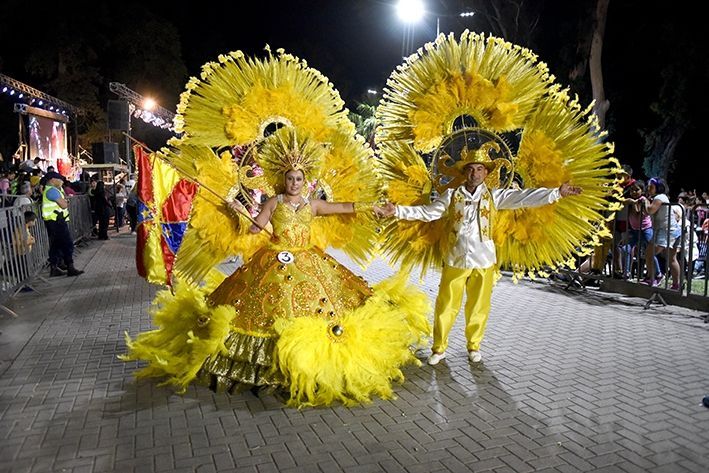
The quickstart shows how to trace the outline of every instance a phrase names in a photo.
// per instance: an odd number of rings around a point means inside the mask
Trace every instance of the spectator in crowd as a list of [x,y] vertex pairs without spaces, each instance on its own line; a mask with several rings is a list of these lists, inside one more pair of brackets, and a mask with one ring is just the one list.
[[105,185],[104,181],[98,181],[94,190],[95,211],[98,224],[98,240],[108,240],[108,229],[111,210],[111,206],[108,198],[106,194]]
[[[641,258],[648,245],[653,239],[652,217],[644,211],[647,205],[647,199],[644,195],[645,191],[645,183],[640,180],[636,180],[630,187],[629,192],[629,196],[625,201],[628,208],[628,223],[627,242],[624,246],[624,278],[628,279],[631,275],[633,255],[634,253],[638,262]],[[637,273],[639,278],[641,269],[638,264]],[[657,265],[656,258],[653,263]]]
[[706,218],[703,222],[701,226],[697,231],[697,241],[698,257],[695,263],[694,270],[694,276],[707,276],[706,270],[707,258],[707,248],[709,241],[709,218]]
[[16,195],[18,188],[17,172],[13,169],[12,169],[8,172],[9,188],[8,193],[11,194]]
[[98,236],[97,223],[98,225],[98,217],[96,213],[96,198],[95,196],[98,180],[96,177],[92,177],[89,182],[89,188],[87,192],[89,199],[92,221],[92,235]]
[[136,182],[136,178],[135,174],[130,174],[129,177],[128,181],[126,183],[126,188],[127,192],[131,192],[135,186]]
[[138,198],[135,186],[134,185],[128,195],[126,203],[126,208],[130,225],[131,235],[135,235],[137,226],[138,218]]
[[28,268],[28,263],[26,260],[27,255],[31,252],[32,248],[35,243],[35,239],[32,233],[32,229],[35,227],[37,218],[36,214],[30,210],[24,211],[24,226],[18,228],[18,231],[14,239],[16,254],[23,258],[23,264]]
[[71,184],[68,180],[65,180],[65,181],[63,185],[63,189],[65,193],[66,196],[72,196],[76,195],[76,191],[73,188]]
[[[622,257],[622,248],[624,245],[623,239],[628,229],[628,205],[625,205],[622,210],[616,214],[615,221],[613,228],[613,257],[612,261],[613,267],[613,276],[620,279],[624,274],[628,273],[628,268],[622,267],[625,261]],[[635,180],[632,176],[633,171],[632,167],[626,164],[622,166],[622,170],[619,175],[623,192],[623,196],[626,200],[630,198],[630,190]]]
[[646,203],[646,212],[652,216],[653,240],[648,246],[646,253],[646,261],[647,275],[644,281],[647,285],[659,286],[662,275],[657,273],[653,259],[657,255],[664,253],[667,257],[667,265],[671,274],[673,283],[671,289],[675,290],[679,289],[679,278],[680,268],[676,257],[678,249],[677,245],[681,236],[681,229],[670,213],[669,198],[667,194],[669,191],[664,180],[658,177],[654,177],[649,180],[648,187],[648,194],[652,203]]
[[13,205],[18,208],[22,208],[33,205],[32,195],[33,193],[33,189],[30,183],[26,181],[22,183],[20,190],[20,194],[15,200]]
[[116,186],[115,205],[115,215],[117,228],[117,232],[120,232],[120,228],[124,225],[125,205],[127,200],[127,196],[124,185],[119,184]]
[[45,160],[35,156],[34,160],[27,160],[22,162],[19,166],[19,170],[24,172],[31,173],[35,169],[41,169],[40,166],[41,162],[44,162]]
[[30,182],[33,188],[37,187],[40,183],[41,179],[41,170],[37,169],[35,169],[31,171],[31,173]]
[[697,243],[697,239],[693,238],[690,246],[690,234],[692,226],[690,213],[691,209],[689,202],[696,199],[690,193],[686,196],[678,199],[678,204],[671,206],[672,213],[681,231],[680,241],[676,243],[681,259],[686,265],[684,270],[689,271],[694,267],[694,262],[698,257],[699,253]]

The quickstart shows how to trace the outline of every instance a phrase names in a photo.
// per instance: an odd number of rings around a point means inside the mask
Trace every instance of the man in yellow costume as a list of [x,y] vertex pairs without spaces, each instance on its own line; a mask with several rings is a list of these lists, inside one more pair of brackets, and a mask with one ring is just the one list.
[[447,218],[450,222],[446,225],[448,242],[435,310],[432,353],[428,359],[428,365],[435,365],[445,358],[449,333],[461,307],[464,291],[467,296],[465,308],[467,349],[470,362],[477,363],[481,361],[480,344],[483,338],[491,304],[491,296],[495,279],[496,251],[491,229],[496,210],[537,207],[553,203],[563,197],[580,194],[582,189],[565,183],[557,188],[543,188],[516,190],[489,189],[485,182],[491,172],[497,172],[497,162],[480,150],[474,152],[463,149],[456,167],[465,177],[464,184],[456,188],[449,189],[429,205],[405,206],[389,203],[374,209],[379,215],[385,217],[394,216],[399,219],[429,221]]

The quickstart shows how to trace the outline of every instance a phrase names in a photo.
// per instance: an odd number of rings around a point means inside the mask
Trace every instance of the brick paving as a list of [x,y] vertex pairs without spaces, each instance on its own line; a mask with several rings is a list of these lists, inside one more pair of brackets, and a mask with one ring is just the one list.
[[[156,290],[137,276],[133,266],[134,241],[125,234],[106,242],[90,242],[77,258],[77,266],[88,271],[80,278],[56,278],[36,286],[42,293],[21,293],[10,303],[20,319],[0,318],[0,472],[295,472],[299,471],[396,472],[561,472],[592,471],[627,472],[706,472],[709,468],[709,410],[700,404],[709,389],[709,324],[703,324],[701,313],[675,307],[642,309],[643,300],[594,293],[572,294],[546,281],[515,284],[504,278],[495,290],[491,318],[483,348],[484,363],[475,367],[466,362],[461,315],[453,331],[447,359],[436,367],[406,368],[407,381],[396,388],[397,399],[354,408],[287,409],[273,397],[257,398],[250,393],[217,396],[204,387],[191,387],[183,397],[150,381],[135,382],[133,374],[139,364],[121,362],[115,357],[125,351],[123,332],[134,335],[151,327],[146,310]],[[364,272],[334,251],[334,255],[374,283],[393,271],[377,260]],[[437,275],[433,274],[419,283],[433,299],[436,293]]]

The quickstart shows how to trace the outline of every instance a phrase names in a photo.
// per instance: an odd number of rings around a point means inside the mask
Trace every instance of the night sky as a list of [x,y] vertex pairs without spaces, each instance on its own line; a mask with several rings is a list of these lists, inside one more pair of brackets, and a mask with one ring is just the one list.
[[[367,89],[381,90],[390,74],[401,61],[403,26],[396,16],[394,0],[362,0],[252,2],[260,11],[248,15],[237,1],[227,6],[221,2],[192,3],[188,8],[175,8],[174,1],[140,2],[141,7],[175,25],[179,34],[183,59],[189,75],[198,75],[200,66],[227,51],[241,50],[248,55],[263,55],[263,46],[268,43],[273,50],[281,48],[307,61],[332,81],[351,109],[367,97]],[[685,12],[665,2],[633,0],[611,0],[605,39],[603,62],[606,93],[611,102],[608,119],[609,137],[616,142],[618,159],[630,164],[642,174],[643,142],[637,128],[652,126],[653,119],[650,109],[661,85],[661,63],[666,60],[658,51],[668,51],[667,43],[679,32],[695,31],[699,48],[708,47],[702,24],[704,11]],[[579,22],[577,2],[546,0],[540,13],[539,38],[534,48],[563,84],[569,82],[558,70],[573,43],[572,36]],[[427,0],[429,13],[415,29],[416,48],[435,38],[437,16],[443,32],[453,31],[457,36],[466,28],[479,32],[487,32],[487,25],[482,17],[461,18],[454,15],[459,11],[475,9],[476,1],[450,0]],[[682,187],[709,188],[702,176],[696,173],[695,147],[703,145],[703,137],[696,133],[685,138],[676,151],[678,165],[670,179]],[[22,41],[14,44],[0,43],[0,72],[21,79],[26,73],[21,69]],[[173,111],[179,90],[163,91],[161,105]],[[0,29],[3,21],[26,21],[26,11],[5,12],[0,15]],[[124,4],[106,4],[111,10],[123,8],[129,15],[131,2]],[[590,99],[590,88],[586,87],[577,91],[585,102]],[[68,5],[59,8],[60,15],[77,15]],[[17,9],[27,4],[12,0]],[[51,42],[51,31],[35,32],[46,35]],[[144,88],[138,91],[147,96],[151,91]]]

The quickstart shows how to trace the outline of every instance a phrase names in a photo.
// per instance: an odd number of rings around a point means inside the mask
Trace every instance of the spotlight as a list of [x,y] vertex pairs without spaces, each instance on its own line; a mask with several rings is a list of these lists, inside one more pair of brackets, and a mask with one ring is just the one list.
[[3,93],[7,91],[8,89],[8,87],[6,86],[4,87],[3,87],[2,91]]
[[15,93],[14,89],[13,88],[10,92],[10,95],[14,95]]
[[43,101],[41,99],[38,103],[39,106],[43,105]]

